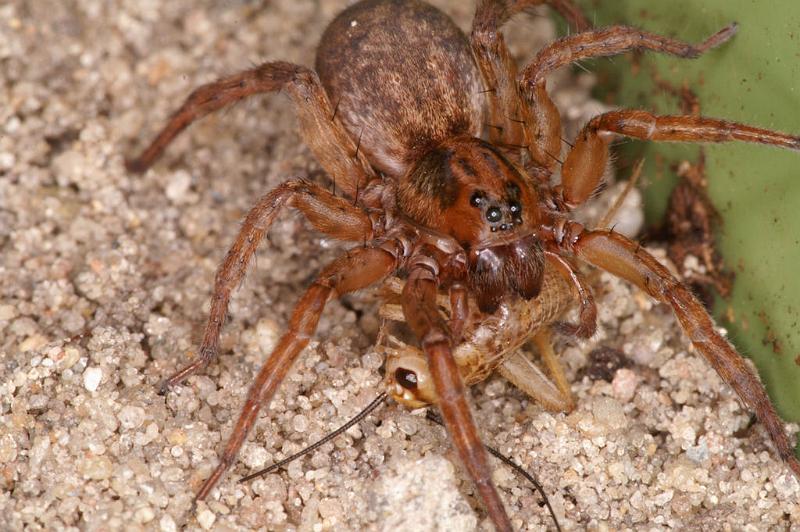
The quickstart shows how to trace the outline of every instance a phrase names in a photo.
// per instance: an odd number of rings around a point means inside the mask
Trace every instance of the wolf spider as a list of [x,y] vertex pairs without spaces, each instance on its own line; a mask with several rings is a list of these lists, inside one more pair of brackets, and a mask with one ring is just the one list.
[[[343,11],[326,29],[317,49],[316,70],[284,62],[270,62],[195,89],[142,155],[127,164],[132,171],[147,170],[179,132],[201,117],[256,94],[284,90],[294,103],[303,137],[320,164],[347,199],[304,179],[289,180],[261,198],[247,215],[239,233],[216,274],[210,313],[197,359],[162,383],[162,393],[206,367],[218,354],[220,333],[232,291],[238,286],[261,239],[284,206],[299,209],[316,229],[336,239],[359,244],[325,267],[296,304],[287,330],[257,375],[219,463],[196,495],[203,500],[232,464],[261,408],[266,406],[311,337],[328,300],[399,274],[406,280],[402,292],[402,312],[426,356],[438,406],[454,446],[497,530],[512,528],[493,481],[453,354],[469,324],[472,304],[486,317],[508,300],[534,300],[540,294],[545,260],[553,261],[578,295],[579,322],[563,327],[572,335],[587,338],[595,332],[596,312],[591,290],[577,269],[576,262],[588,263],[625,279],[672,308],[685,333],[697,349],[764,424],[781,458],[800,476],[800,468],[782,424],[760,382],[733,347],[715,329],[713,321],[689,289],[638,244],[611,230],[591,230],[567,218],[572,209],[586,201],[601,184],[612,139],[618,135],[653,141],[720,142],[739,140],[799,150],[800,138],[723,120],[696,116],[657,116],[641,110],[610,111],[588,121],[561,162],[561,119],[545,88],[547,73],[580,60],[643,49],[693,59],[733,38],[737,27],[732,23],[696,46],[622,25],[592,30],[570,0],[479,0],[469,39],[442,12],[420,1],[364,0]],[[499,30],[513,15],[539,3],[552,6],[579,30],[546,46],[519,72]],[[452,313],[446,319],[435,302],[440,291],[448,292]],[[550,178],[561,164],[561,183],[553,185]]]

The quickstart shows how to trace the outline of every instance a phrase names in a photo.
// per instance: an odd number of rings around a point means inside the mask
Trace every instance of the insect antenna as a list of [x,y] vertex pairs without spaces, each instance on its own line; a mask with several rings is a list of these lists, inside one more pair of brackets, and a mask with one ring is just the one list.
[[266,475],[279,469],[285,465],[315,450],[344,432],[361,421],[386,400],[387,394],[383,392],[353,418],[343,425],[320,440],[300,451],[266,468],[241,478],[238,482],[242,483]]
[[[558,520],[546,494],[543,487],[534,476],[527,472],[524,468],[489,445],[483,444],[488,452],[517,472],[532,484],[539,493],[542,498],[544,503],[548,509],[557,531],[561,532],[561,528]],[[438,415],[429,409],[426,412],[426,418],[431,421],[441,426],[444,426],[443,422]]]
[[[384,403],[388,395],[383,391],[374,400],[355,416],[343,425],[316,442],[302,450],[259,471],[240,478],[238,482],[243,483],[271,473],[299,458],[312,452],[340,435],[363,420],[371,413]],[[543,488],[536,478],[512,460],[490,446],[484,445],[488,452],[509,466],[530,482],[539,493],[548,509],[557,531],[561,532],[561,528],[555,513]],[[437,414],[430,410],[426,410],[426,418],[435,423],[444,426],[442,421]]]

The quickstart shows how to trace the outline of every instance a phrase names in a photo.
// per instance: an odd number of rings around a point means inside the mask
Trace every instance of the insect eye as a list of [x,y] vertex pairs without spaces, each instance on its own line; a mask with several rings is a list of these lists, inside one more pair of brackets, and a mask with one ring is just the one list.
[[484,198],[484,194],[479,191],[475,191],[472,195],[470,199],[470,203],[473,207],[477,207],[480,206]]
[[490,207],[486,212],[486,218],[489,222],[494,223],[500,221],[502,214],[500,207]]
[[416,390],[418,383],[417,375],[412,371],[408,370],[404,368],[398,368],[395,372],[395,379],[397,383],[405,389]]

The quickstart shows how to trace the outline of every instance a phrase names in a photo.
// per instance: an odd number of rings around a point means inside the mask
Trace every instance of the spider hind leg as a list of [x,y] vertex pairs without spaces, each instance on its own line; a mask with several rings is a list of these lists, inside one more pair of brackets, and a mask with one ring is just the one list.
[[663,266],[650,254],[635,243],[618,233],[603,231],[583,231],[573,236],[565,246],[565,251],[574,253],[578,258],[605,270],[634,284],[654,298],[670,306],[686,335],[697,350],[717,372],[724,381],[734,389],[745,406],[754,412],[769,434],[779,455],[800,479],[800,465],[783,424],[758,377],[751,371],[744,359],[716,329],[713,320],[699,300]]

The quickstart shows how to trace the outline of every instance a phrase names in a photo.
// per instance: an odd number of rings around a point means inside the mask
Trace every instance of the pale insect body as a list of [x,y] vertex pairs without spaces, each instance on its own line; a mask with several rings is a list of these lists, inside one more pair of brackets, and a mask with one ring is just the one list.
[[[562,368],[553,352],[550,342],[550,326],[564,314],[577,300],[573,288],[550,261],[545,261],[542,291],[538,297],[530,300],[519,298],[504,302],[492,315],[482,316],[474,312],[464,331],[462,340],[454,350],[454,357],[466,385],[470,386],[488,378],[495,370],[545,408],[555,411],[569,411],[574,407],[574,402]],[[437,398],[424,353],[416,346],[400,340],[391,334],[389,325],[381,334],[375,350],[385,355],[385,380],[386,392],[401,404],[414,408],[437,404]],[[380,309],[380,316],[390,322],[405,322],[401,305],[387,302]],[[520,350],[531,339],[535,342],[546,373]],[[391,294],[400,295],[405,282],[398,278],[391,278],[384,285]],[[450,299],[441,294],[436,300],[444,316],[451,317]]]

